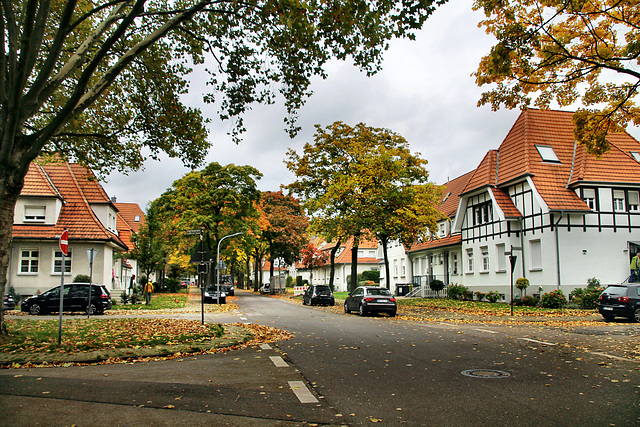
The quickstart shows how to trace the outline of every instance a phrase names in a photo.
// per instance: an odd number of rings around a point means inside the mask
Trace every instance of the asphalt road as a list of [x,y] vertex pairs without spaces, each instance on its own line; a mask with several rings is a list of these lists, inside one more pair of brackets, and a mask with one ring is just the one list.
[[635,426],[640,424],[640,363],[611,357],[584,345],[590,334],[575,334],[545,327],[438,323],[421,324],[388,318],[339,314],[322,308],[312,308],[250,293],[238,292],[240,312],[206,318],[216,322],[254,322],[289,330],[296,338],[261,348],[252,348],[221,354],[139,364],[0,371],[0,426],[60,425],[174,425],[178,424],[255,426],[316,424],[450,426],[598,426],[602,425]]

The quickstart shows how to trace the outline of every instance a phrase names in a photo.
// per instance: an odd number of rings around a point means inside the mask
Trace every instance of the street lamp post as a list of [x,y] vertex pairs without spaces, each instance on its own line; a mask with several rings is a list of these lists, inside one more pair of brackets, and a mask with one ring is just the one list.
[[243,232],[238,232],[233,234],[227,235],[223,237],[218,241],[217,250],[217,260],[216,264],[217,276],[217,280],[216,284],[217,288],[217,303],[219,306],[220,302],[220,245],[223,240],[227,238],[233,237],[245,233]]

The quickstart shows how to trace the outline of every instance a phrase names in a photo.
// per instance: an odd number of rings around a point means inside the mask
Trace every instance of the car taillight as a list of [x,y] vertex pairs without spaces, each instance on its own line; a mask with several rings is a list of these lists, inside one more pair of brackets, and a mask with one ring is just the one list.
[[618,300],[620,302],[628,302],[630,301],[629,297],[625,297],[627,296],[623,297],[619,297]]
[[100,298],[104,299],[108,299],[109,297],[109,295],[107,294],[102,294],[101,293]]
[[393,296],[392,298],[390,298],[391,303],[392,302],[396,302],[396,300]]
[[371,302],[375,301],[375,298],[369,297],[365,297],[364,300],[366,302]]
[[598,297],[600,299],[598,300],[603,300],[603,294],[602,294]]

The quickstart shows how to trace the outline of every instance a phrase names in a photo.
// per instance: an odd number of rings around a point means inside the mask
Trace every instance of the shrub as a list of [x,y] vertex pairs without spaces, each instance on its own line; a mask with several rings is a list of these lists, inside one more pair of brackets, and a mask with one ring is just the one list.
[[447,287],[447,295],[449,298],[456,299],[460,299],[466,294],[464,293],[468,291],[468,288],[462,285],[456,284],[452,284]]
[[120,296],[120,300],[123,306],[129,303],[130,302],[130,298],[128,294],[126,292],[122,292]]
[[89,275],[83,274],[78,274],[80,275],[76,275],[73,280],[73,283],[89,283],[91,279],[90,279]]
[[579,307],[583,309],[593,309],[597,307],[599,295],[601,294],[604,289],[598,286],[592,286],[588,285],[586,289],[578,288],[574,289],[570,294],[571,298],[571,302],[576,304]]
[[429,285],[430,289],[435,292],[439,292],[443,290],[445,286],[444,282],[443,281],[438,279],[435,279],[431,281]]
[[500,294],[496,291],[490,291],[490,292],[486,294],[486,298],[489,302],[493,303],[497,302],[500,298]]
[[467,290],[466,289],[463,293],[463,296],[464,300],[471,301],[473,300],[473,291]]
[[286,287],[291,287],[293,286],[293,282],[294,280],[292,276],[287,276],[286,281]]
[[543,294],[541,300],[541,306],[545,308],[561,308],[565,306],[567,302],[565,296],[561,290],[556,290]]
[[590,288],[596,288],[594,287],[600,288],[600,280],[598,280],[598,279],[594,277],[592,278],[587,279],[587,287]]
[[539,304],[539,299],[536,298],[532,296],[526,295],[524,295],[524,296],[518,299],[514,300],[514,304],[518,306],[524,306],[533,307]]
[[476,291],[475,294],[476,298],[478,301],[482,301],[484,299],[486,294],[482,292],[478,291]]
[[521,297],[523,293],[526,289],[530,284],[530,283],[528,279],[524,277],[522,277],[517,279],[515,285],[521,292]]
[[303,280],[302,276],[298,275],[295,280],[296,280],[296,286],[299,287],[303,286]]
[[[174,278],[167,277],[164,281],[164,286],[162,287],[162,291],[170,293],[176,293],[180,291],[180,282],[178,279]],[[156,289],[155,287],[154,285],[154,289]]]
[[368,271],[363,271],[359,276],[360,281],[370,281],[375,283],[379,283],[380,281],[380,271],[378,270],[366,270]]

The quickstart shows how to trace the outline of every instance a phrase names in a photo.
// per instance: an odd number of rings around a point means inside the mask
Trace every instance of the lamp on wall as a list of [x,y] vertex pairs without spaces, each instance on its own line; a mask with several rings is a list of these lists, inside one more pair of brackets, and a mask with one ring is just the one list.
[[582,252],[583,255],[586,255],[587,254],[587,250],[585,249],[583,249]]

